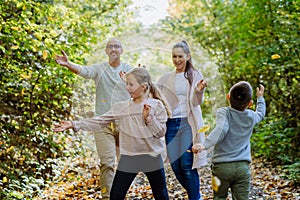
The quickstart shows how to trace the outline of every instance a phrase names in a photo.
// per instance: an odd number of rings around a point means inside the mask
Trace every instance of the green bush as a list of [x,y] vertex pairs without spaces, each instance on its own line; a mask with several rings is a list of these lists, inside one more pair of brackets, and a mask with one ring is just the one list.
[[294,163],[299,158],[300,154],[297,147],[298,134],[296,134],[298,130],[294,127],[289,127],[289,120],[293,119],[293,116],[281,117],[276,117],[272,116],[266,118],[260,125],[255,128],[255,133],[253,134],[251,143],[252,145],[252,149],[256,149],[255,150],[253,155],[257,157],[262,156],[266,158],[270,161],[274,163],[283,165],[290,164]]
[[263,157],[274,164],[284,166],[285,170],[284,171],[288,179],[292,181],[296,184],[300,184],[300,168],[299,161],[300,153],[298,149],[299,143],[299,128],[291,127],[291,122],[293,122],[293,116],[280,117],[274,116],[268,117],[261,123],[256,127],[251,139],[251,144],[254,157]]
[[77,78],[65,68],[55,64],[53,57],[63,49],[70,55],[70,59],[75,62],[79,61],[83,64],[84,57],[98,42],[106,37],[113,36],[109,33],[115,33],[118,28],[111,28],[112,22],[120,23],[120,28],[124,19],[122,15],[127,12],[120,12],[120,8],[125,10],[126,0],[119,1],[115,0],[110,1],[102,0],[87,1],[83,2],[74,0],[58,1],[14,0],[3,0],[0,6],[0,126],[1,133],[0,138],[0,199],[30,199],[44,187],[47,181],[53,177],[57,158],[76,154],[76,151],[66,150],[67,142],[67,135],[53,135],[51,128],[53,122],[62,119],[69,118],[72,107],[73,85]]
[[300,161],[298,158],[298,161],[296,163],[289,165],[284,166],[285,177],[292,181],[294,185],[300,185]]

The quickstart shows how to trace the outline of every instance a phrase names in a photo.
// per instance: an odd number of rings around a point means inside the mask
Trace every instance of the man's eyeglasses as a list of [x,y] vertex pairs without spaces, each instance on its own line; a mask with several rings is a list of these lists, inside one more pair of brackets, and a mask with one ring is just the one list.
[[114,44],[116,45],[107,45],[106,47],[107,49],[111,49],[115,48],[116,49],[120,49],[122,47],[119,45]]

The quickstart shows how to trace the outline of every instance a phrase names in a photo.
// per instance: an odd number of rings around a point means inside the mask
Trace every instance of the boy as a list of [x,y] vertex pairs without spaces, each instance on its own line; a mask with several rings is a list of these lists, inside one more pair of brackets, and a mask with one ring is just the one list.
[[211,147],[214,146],[214,153],[212,159],[212,168],[213,180],[218,179],[221,181],[219,188],[214,188],[214,199],[217,200],[227,198],[229,187],[231,190],[233,199],[242,200],[249,199],[250,185],[250,180],[251,176],[249,164],[251,160],[250,139],[254,126],[258,123],[263,120],[266,110],[265,102],[263,97],[264,89],[262,85],[256,89],[257,101],[257,107],[255,112],[247,108],[252,106],[252,90],[251,86],[248,82],[242,81],[232,86],[227,97],[231,106],[218,109],[216,116],[216,126],[202,144],[200,143],[195,144],[192,148],[193,153],[198,153]]

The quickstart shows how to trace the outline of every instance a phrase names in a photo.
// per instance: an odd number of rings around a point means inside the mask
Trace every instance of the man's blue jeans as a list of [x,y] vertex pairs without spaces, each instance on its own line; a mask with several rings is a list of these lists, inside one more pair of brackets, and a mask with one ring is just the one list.
[[166,138],[167,150],[168,156],[171,163],[172,170],[174,171],[176,177],[180,183],[186,190],[190,200],[200,200],[200,191],[199,193],[200,186],[199,175],[197,169],[192,169],[193,159],[193,154],[191,151],[193,137],[191,128],[186,118],[175,118],[167,120],[167,127]]

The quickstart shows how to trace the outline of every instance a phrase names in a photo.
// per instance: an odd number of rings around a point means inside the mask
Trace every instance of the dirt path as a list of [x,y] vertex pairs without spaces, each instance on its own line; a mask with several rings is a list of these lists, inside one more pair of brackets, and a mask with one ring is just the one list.
[[[39,200],[50,199],[60,200],[65,199],[85,199],[83,200],[101,199],[101,195],[99,177],[100,174],[97,160],[91,156],[87,156],[85,157],[77,157],[66,163],[60,175],[55,179],[53,183],[50,183],[48,188],[44,190],[43,194],[35,199]],[[255,159],[251,165],[252,175],[252,179],[250,200],[280,200],[278,199],[300,200],[300,188],[292,188],[289,182],[280,178],[278,170],[266,164],[263,164],[261,160]],[[145,175],[140,172],[136,178],[129,191],[126,199],[130,200],[149,199],[153,199],[153,198],[150,186]],[[187,199],[186,193],[176,179],[168,164],[166,167],[166,174],[170,199],[174,199],[183,200]],[[213,199],[211,184],[211,172],[209,167],[206,167],[198,170],[201,178],[201,191],[204,200],[208,200]]]

